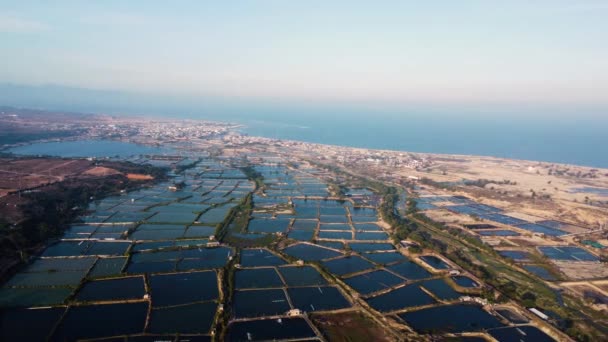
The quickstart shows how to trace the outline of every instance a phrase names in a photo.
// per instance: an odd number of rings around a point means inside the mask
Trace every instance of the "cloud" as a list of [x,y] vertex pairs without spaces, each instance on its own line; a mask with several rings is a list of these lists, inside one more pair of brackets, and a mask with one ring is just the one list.
[[7,33],[32,33],[45,31],[49,30],[49,26],[43,23],[23,18],[13,15],[0,13],[0,32]]

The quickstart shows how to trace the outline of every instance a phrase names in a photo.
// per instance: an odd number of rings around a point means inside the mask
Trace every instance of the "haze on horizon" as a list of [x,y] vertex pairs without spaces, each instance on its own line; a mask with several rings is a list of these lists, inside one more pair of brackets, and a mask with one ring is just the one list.
[[198,98],[247,101],[275,101],[313,104],[318,103],[367,104],[383,106],[534,106],[546,108],[595,108],[599,114],[608,107],[608,11],[608,1],[580,0],[515,1],[378,1],[365,3],[348,1],[310,1],[306,2],[262,1],[221,2],[181,1],[174,3],[107,1],[101,3],[62,1],[46,2],[0,2],[0,56],[0,83],[30,86],[50,84],[77,88],[102,89],[143,94],[156,94],[176,98]]

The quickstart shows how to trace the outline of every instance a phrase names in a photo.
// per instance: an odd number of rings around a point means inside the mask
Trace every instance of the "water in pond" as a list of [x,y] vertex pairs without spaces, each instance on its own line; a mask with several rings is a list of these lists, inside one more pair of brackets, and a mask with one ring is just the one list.
[[148,262],[134,263],[130,263],[126,271],[129,274],[156,273],[167,272],[175,271],[176,267],[176,261],[163,261],[161,262]]
[[315,338],[316,336],[313,330],[303,318],[283,318],[279,320],[274,319],[264,320],[259,320],[240,322],[235,322],[230,325],[228,330],[227,337],[227,341],[251,341],[274,340],[302,339]]
[[454,290],[450,285],[446,283],[444,279],[433,279],[431,280],[426,280],[417,284],[423,287],[427,290],[434,294],[435,296],[441,300],[452,300],[456,299],[462,295]]
[[0,289],[0,307],[23,307],[42,306],[60,304],[64,302],[69,297],[74,289],[65,287],[63,288],[14,288],[4,287]]
[[387,269],[401,276],[411,280],[415,280],[427,278],[432,275],[427,270],[415,263],[410,261],[405,262],[401,263],[387,267]]
[[435,303],[435,300],[416,285],[408,285],[378,296],[372,298],[367,300],[370,306],[379,311],[384,312],[392,311],[412,307],[426,305]]
[[5,341],[44,341],[48,339],[51,332],[57,322],[59,321],[66,309],[62,307],[57,308],[35,309],[13,309],[0,311],[0,340]]
[[326,261],[322,263],[330,272],[341,276],[344,275],[361,271],[374,267],[374,265],[368,261],[358,256],[350,256],[347,257]]
[[474,288],[479,287],[479,284],[472,279],[468,277],[464,276],[453,276],[452,279],[456,284],[462,287],[467,288]]
[[282,287],[283,283],[274,268],[261,268],[259,269],[240,269],[235,272],[235,285],[237,289],[263,288]]
[[124,142],[104,140],[86,140],[84,141],[69,141],[59,142],[37,143],[16,147],[9,150],[9,152],[22,155],[47,155],[63,157],[113,157],[117,156],[123,158],[136,155],[147,154],[157,154],[170,153],[171,149],[161,148]]
[[37,259],[30,265],[23,272],[48,272],[65,271],[88,270],[95,263],[96,259],[95,257],[84,257],[86,258],[68,259]]
[[207,271],[203,272],[192,272],[162,275],[154,275],[150,277],[150,287],[153,306],[156,307],[183,304],[216,299],[218,296],[218,286],[216,273],[212,271]]
[[386,264],[390,264],[398,262],[407,261],[407,260],[401,253],[397,252],[385,252],[383,253],[368,253],[362,254],[363,257],[376,263],[385,265]]
[[403,283],[405,280],[391,273],[384,270],[379,270],[352,277],[344,280],[344,282],[361,294],[365,295],[392,287],[393,286]]
[[352,227],[348,224],[321,224],[320,227],[320,231],[352,231]]
[[336,310],[346,308],[350,306],[349,302],[346,300],[337,288],[329,286],[322,287],[309,287],[289,288],[287,291],[292,303],[294,307],[303,311],[308,312],[330,310]]
[[352,238],[352,234],[353,233],[344,231],[345,232],[339,231],[340,232],[336,231],[337,232],[331,231],[320,231],[318,235],[319,238],[324,239],[330,239],[347,240],[351,240]]
[[417,331],[422,333],[427,332],[449,332],[454,333],[479,331],[502,326],[499,320],[478,306],[462,304],[436,307],[400,314],[399,316]]
[[198,303],[165,308],[159,308],[151,310],[150,323],[150,332],[161,334],[171,333],[192,334],[202,333],[203,334],[208,333],[211,328],[217,308],[217,303],[213,302],[207,302],[205,303]]
[[114,279],[86,282],[76,296],[76,300],[85,302],[89,301],[93,301],[139,299],[143,298],[145,292],[144,281],[143,277],[130,277],[126,278]]
[[287,266],[278,268],[279,272],[282,276],[288,286],[303,286],[320,285],[324,285],[328,283],[319,272],[314,268],[310,266]]
[[145,325],[148,308],[148,302],[140,302],[142,303],[119,304],[92,305],[86,306],[74,306],[70,307],[53,335],[53,340],[62,340],[73,341],[78,339],[95,338],[142,333]]
[[250,232],[267,233],[285,232],[289,226],[290,220],[282,219],[254,219],[249,222],[247,230]]
[[276,315],[285,313],[291,309],[284,292],[282,289],[272,289],[270,290],[258,290],[236,291],[234,293],[233,306],[233,312],[237,318],[250,317],[259,317],[269,315]]
[[450,266],[441,259],[435,256],[429,255],[431,256],[421,256],[420,259],[422,260],[430,266],[435,269],[441,270],[450,268],[448,267]]
[[328,249],[307,244],[298,244],[287,247],[283,251],[287,254],[299,259],[307,261],[315,261],[335,257],[339,256],[342,254],[335,251]]
[[241,253],[241,258],[240,263],[242,267],[248,267],[271,266],[275,266],[285,264],[285,261],[267,250],[263,249],[243,249]]
[[5,285],[9,287],[47,287],[51,286],[55,287],[72,286],[76,287],[85,276],[87,271],[85,270],[73,271],[39,272],[29,273],[21,272],[12,277]]
[[312,240],[314,233],[314,231],[299,230],[292,230],[292,231],[288,233],[288,238],[299,241],[308,241]]

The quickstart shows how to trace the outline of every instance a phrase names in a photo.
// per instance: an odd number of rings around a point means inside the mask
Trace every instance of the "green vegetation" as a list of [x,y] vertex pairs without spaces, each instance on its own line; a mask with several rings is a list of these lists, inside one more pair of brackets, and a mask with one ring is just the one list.
[[255,186],[256,186],[255,190],[262,189],[264,186],[264,179],[262,175],[258,172],[251,166],[247,166],[239,169],[246,175],[248,179],[255,182]]

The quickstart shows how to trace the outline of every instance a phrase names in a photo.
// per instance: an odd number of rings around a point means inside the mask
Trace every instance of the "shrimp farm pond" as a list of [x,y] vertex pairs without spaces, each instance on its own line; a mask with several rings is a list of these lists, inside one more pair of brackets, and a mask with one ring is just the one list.
[[[453,337],[482,336],[483,340],[516,341],[537,341],[551,338],[528,321],[512,321],[496,313],[489,304],[478,300],[484,283],[437,254],[414,256],[407,254],[380,216],[381,197],[368,188],[352,188],[339,195],[332,191],[332,176],[325,170],[309,164],[290,165],[279,157],[264,155],[263,162],[245,164],[239,159],[198,152],[181,153],[179,158],[156,158],[152,155],[172,152],[139,147],[131,153],[115,154],[115,144],[95,145],[91,153],[111,153],[113,158],[168,168],[168,180],[126,192],[90,201],[85,213],[72,222],[63,235],[52,242],[0,287],[0,341],[73,341],[77,340],[130,341],[221,341],[327,341],[333,335],[320,323],[343,314],[364,321],[363,325],[381,327],[380,322],[391,321],[396,328],[386,335],[397,341],[402,334],[446,333]],[[551,258],[588,258],[577,250],[547,249],[541,251]],[[51,154],[62,149],[54,144],[44,146],[43,153]],[[23,147],[15,152],[32,153],[41,149]],[[64,153],[78,153],[70,142]]]

